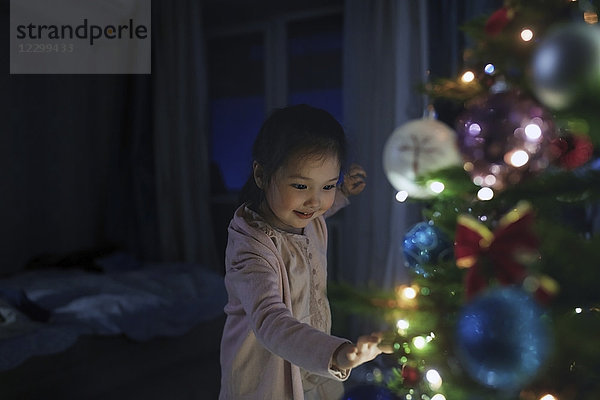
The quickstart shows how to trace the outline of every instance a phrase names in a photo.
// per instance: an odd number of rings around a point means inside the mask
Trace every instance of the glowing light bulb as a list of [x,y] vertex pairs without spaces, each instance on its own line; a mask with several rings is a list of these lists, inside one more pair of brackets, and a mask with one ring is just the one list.
[[427,381],[428,381],[429,385],[432,390],[437,390],[441,387],[442,383],[442,379],[440,375],[437,370],[433,369],[431,369],[427,371],[425,376]]
[[522,39],[522,40],[527,42],[531,40],[533,37],[534,36],[533,31],[527,28],[526,28],[522,30],[520,35]]
[[473,183],[478,186],[479,186],[483,185],[484,181],[484,178],[481,176],[475,176],[473,179]]
[[471,71],[466,71],[462,76],[461,78],[462,82],[467,83],[468,83],[472,82],[475,78],[475,74]]
[[480,125],[476,123],[473,123],[469,125],[468,129],[468,133],[472,136],[476,136],[480,134],[482,129]]
[[405,287],[402,291],[402,296],[406,298],[407,299],[413,299],[416,297],[417,293],[415,289],[411,287]]
[[486,186],[492,186],[496,183],[496,179],[497,180],[495,176],[491,174],[489,174],[484,178],[484,182]]
[[598,14],[594,12],[586,11],[583,17],[585,22],[589,24],[594,24],[598,23]]
[[578,307],[576,308],[575,309],[575,313],[579,314],[582,313],[583,309],[582,311],[582,308]]
[[541,129],[537,124],[531,123],[526,126],[524,130],[527,138],[532,141],[536,141],[540,139],[542,135],[542,133]]
[[426,345],[427,343],[424,337],[420,336],[416,336],[418,337],[413,338],[412,343],[413,341],[413,345],[418,349],[423,349]]
[[556,400],[558,399],[554,396],[550,394],[546,394],[539,399],[541,400]]
[[434,193],[438,194],[442,192],[445,188],[445,186],[442,182],[436,181],[434,181],[429,184],[429,187]]
[[439,394],[435,394],[431,399],[432,400],[446,400],[445,396],[441,394],[437,393]]
[[493,74],[495,71],[495,66],[492,64],[487,64],[484,68],[484,72],[487,74]]
[[517,150],[504,156],[508,158],[507,162],[516,167],[521,167],[525,165],[529,160],[529,156],[527,152],[523,150]]
[[494,197],[494,193],[492,189],[488,187],[483,187],[478,191],[477,196],[479,200],[486,201],[490,200]]
[[401,319],[397,321],[396,325],[399,330],[406,330],[408,329],[410,325],[408,321],[403,319]]
[[408,197],[408,192],[407,192],[403,190],[397,193],[395,197],[398,202],[405,202]]

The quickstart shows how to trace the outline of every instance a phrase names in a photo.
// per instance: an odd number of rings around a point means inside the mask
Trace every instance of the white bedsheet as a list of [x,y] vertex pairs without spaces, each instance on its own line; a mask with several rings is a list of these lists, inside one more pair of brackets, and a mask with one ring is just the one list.
[[22,290],[29,300],[52,313],[48,323],[32,321],[23,313],[5,301],[0,301],[0,371],[12,368],[32,356],[60,352],[72,345],[82,334],[109,335],[122,334],[140,342],[159,336],[175,336],[184,334],[200,322],[213,319],[223,314],[223,308],[226,302],[226,294],[222,277],[198,264],[147,264],[140,269],[119,272],[93,273],[74,269],[29,271],[9,279],[0,280],[0,290]]

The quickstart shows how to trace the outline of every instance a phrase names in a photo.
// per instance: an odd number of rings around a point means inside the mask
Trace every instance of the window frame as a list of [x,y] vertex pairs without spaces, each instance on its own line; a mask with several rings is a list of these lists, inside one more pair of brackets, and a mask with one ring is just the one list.
[[287,23],[316,18],[343,14],[343,6],[329,6],[282,14],[263,20],[258,20],[209,29],[207,33],[207,40],[227,36],[255,33],[261,33],[265,40],[264,69],[265,79],[265,115],[275,108],[285,107],[288,103],[289,96],[288,79],[288,73]]

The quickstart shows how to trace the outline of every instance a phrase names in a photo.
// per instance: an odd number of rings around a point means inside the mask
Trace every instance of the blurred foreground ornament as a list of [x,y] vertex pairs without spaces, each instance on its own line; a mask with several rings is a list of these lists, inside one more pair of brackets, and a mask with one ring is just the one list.
[[547,35],[534,51],[531,68],[531,79],[533,88],[540,101],[548,107],[557,110],[567,109],[577,104],[590,106],[593,104],[581,104],[589,101],[597,102],[600,95],[600,27],[583,23],[572,23],[556,28]]
[[503,31],[506,26],[514,16],[514,11],[506,7],[502,7],[493,13],[492,13],[488,19],[485,24],[484,30],[487,35],[491,36],[495,36],[499,34]]
[[442,231],[431,223],[425,222],[419,222],[411,227],[411,229],[404,236],[402,248],[406,266],[412,269],[418,274],[427,277],[427,274],[423,268],[424,264],[433,264],[451,259],[453,255],[452,243]]
[[594,150],[591,140],[585,135],[570,134],[553,140],[549,148],[551,156],[556,164],[566,169],[572,170],[584,164],[591,159]]
[[364,385],[356,386],[348,390],[343,396],[343,400],[398,400],[398,398],[388,389],[382,386],[373,385],[369,384]]
[[402,367],[401,373],[403,380],[403,384],[408,387],[416,385],[422,379],[420,371],[414,366],[409,365],[405,363]]
[[491,290],[469,303],[461,310],[457,324],[457,355],[467,373],[475,380],[486,386],[507,392],[516,391],[532,380],[537,374],[549,355],[550,345],[550,332],[540,309],[527,293],[514,287],[504,287]]
[[502,190],[506,187],[518,183],[527,175],[542,171],[549,165],[549,159],[547,149],[551,140],[557,136],[554,122],[550,114],[540,105],[530,98],[513,91],[496,93],[474,100],[458,118],[457,125],[458,143],[465,163],[464,168],[470,175],[476,185]]
[[522,262],[528,256],[537,254],[538,240],[532,229],[534,215],[530,205],[525,202],[521,202],[502,217],[499,222],[498,226],[493,233],[484,225],[468,214],[460,215],[457,222],[454,249],[457,267],[469,269],[465,279],[465,292],[468,300],[488,286],[488,276],[491,276],[503,285],[520,284],[528,274]]
[[426,185],[421,185],[416,182],[417,178],[423,174],[456,165],[460,165],[460,156],[456,144],[456,133],[444,123],[430,118],[411,120],[395,129],[387,140],[383,153],[383,165],[385,173],[390,183],[396,190],[408,192],[408,196],[416,198],[429,198],[435,196],[436,192]]

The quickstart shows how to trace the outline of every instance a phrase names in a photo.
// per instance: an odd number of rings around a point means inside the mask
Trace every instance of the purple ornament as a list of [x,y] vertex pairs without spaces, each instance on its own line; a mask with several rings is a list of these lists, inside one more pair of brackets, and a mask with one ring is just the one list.
[[471,176],[476,185],[494,188],[500,190],[519,182],[525,177],[545,169],[549,165],[548,151],[549,143],[558,135],[551,115],[544,107],[529,97],[514,91],[508,91],[493,94],[474,100],[458,118],[457,125],[458,144],[464,161],[464,168]]

